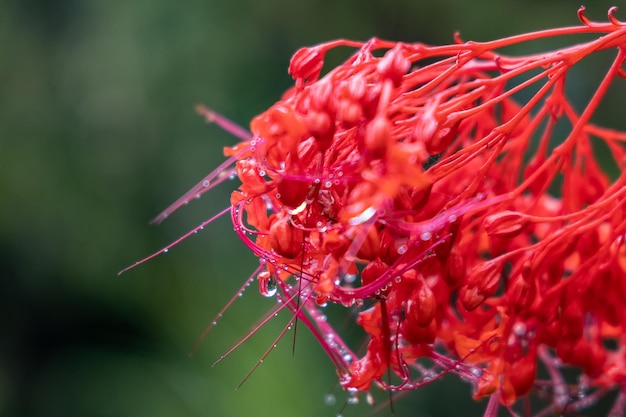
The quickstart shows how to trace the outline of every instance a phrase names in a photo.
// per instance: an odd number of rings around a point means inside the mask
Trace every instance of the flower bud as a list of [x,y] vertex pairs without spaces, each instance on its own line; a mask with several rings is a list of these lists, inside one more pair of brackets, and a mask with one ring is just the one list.
[[320,46],[316,47],[307,47],[299,49],[292,58],[289,65],[288,73],[296,80],[300,79],[302,80],[307,79],[310,81],[315,81],[319,76],[323,67],[324,61],[324,50]]
[[372,260],[378,257],[380,248],[380,241],[378,232],[375,227],[371,227],[362,245],[359,249],[356,255],[359,259]]
[[370,284],[373,282],[389,270],[389,266],[384,262],[379,259],[369,262],[363,270],[361,274],[361,281],[363,286]]
[[407,320],[415,322],[418,326],[423,327],[428,326],[433,320],[435,316],[437,304],[434,294],[429,286],[424,281],[419,281],[416,289],[412,293],[407,303]]
[[472,268],[466,280],[466,285],[460,289],[460,300],[463,305],[468,311],[472,311],[485,301],[489,297],[493,296],[499,287],[502,266],[500,262],[495,262],[487,261]]
[[391,80],[396,87],[402,83],[402,78],[411,67],[411,63],[398,48],[394,48],[387,51],[381,60],[377,63],[377,71],[383,76]]
[[294,227],[287,217],[283,217],[276,220],[269,229],[270,237],[270,244],[272,249],[279,255],[286,258],[292,259],[299,255],[302,249],[304,238],[304,233],[301,229]]
[[377,116],[369,123],[366,129],[364,139],[364,144],[369,156],[373,159],[380,158],[384,155],[391,137],[391,126],[388,120],[383,116]]
[[507,210],[485,217],[483,222],[483,226],[488,235],[496,237],[507,238],[515,237],[525,229],[529,223],[528,219],[524,214],[517,212]]

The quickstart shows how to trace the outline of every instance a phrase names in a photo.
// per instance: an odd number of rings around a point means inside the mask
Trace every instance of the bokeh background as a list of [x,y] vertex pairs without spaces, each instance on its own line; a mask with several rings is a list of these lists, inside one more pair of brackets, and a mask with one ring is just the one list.
[[[228,359],[211,369],[211,364],[249,329],[272,304],[251,288],[215,327],[190,359],[188,354],[207,325],[255,267],[255,260],[233,234],[226,217],[164,255],[122,276],[115,275],[122,268],[156,250],[226,206],[230,190],[238,184],[232,181],[178,212],[157,228],[147,222],[220,162],[222,147],[236,141],[195,114],[193,107],[202,102],[243,125],[274,102],[291,83],[286,70],[290,56],[299,47],[341,37],[364,40],[374,36],[398,40],[448,43],[457,29],[465,39],[484,40],[554,26],[577,24],[576,12],[581,0],[437,0],[310,1],[276,0],[252,1],[74,0],[0,0],[0,416],[179,416],[336,416],[346,398],[338,391],[333,367],[310,335],[300,326],[293,356],[291,332],[239,391],[234,389],[271,343],[289,317],[278,317]],[[396,416],[439,416],[480,415],[484,405],[470,401],[470,387],[451,379],[395,400]],[[588,73],[578,74],[576,89],[584,99],[598,83],[592,62]],[[608,7],[624,2],[588,0],[588,16],[604,21]],[[357,405],[342,411],[347,416],[389,415],[389,409]],[[626,129],[617,107],[606,106],[599,117],[607,124]],[[323,399],[329,392],[337,395],[336,403],[328,406]],[[350,333],[351,317],[336,322]]]

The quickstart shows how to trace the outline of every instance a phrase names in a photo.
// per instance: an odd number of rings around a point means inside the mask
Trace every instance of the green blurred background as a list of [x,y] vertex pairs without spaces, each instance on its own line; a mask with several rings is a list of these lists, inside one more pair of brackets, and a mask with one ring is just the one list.
[[[195,114],[194,105],[202,102],[244,125],[274,102],[291,83],[286,71],[290,55],[299,47],[340,37],[364,40],[373,36],[438,44],[450,42],[454,31],[460,30],[464,39],[483,40],[547,27],[575,24],[580,0],[542,1],[381,0],[357,2],[314,0],[306,2],[279,0],[252,1],[74,0],[1,0],[0,11],[0,416],[335,416],[345,399],[337,390],[334,369],[312,337],[301,326],[293,356],[291,333],[239,391],[234,389],[279,332],[288,316],[277,318],[222,364],[211,369],[211,364],[273,305],[251,288],[202,343],[191,360],[187,355],[207,324],[255,267],[255,260],[235,236],[226,217],[159,258],[117,278],[117,271],[164,245],[226,206],[233,181],[181,210],[159,227],[147,225],[150,219],[222,161],[222,147],[236,141]],[[450,382],[438,383],[395,400],[397,416],[479,415],[485,404],[473,404],[467,384]],[[588,16],[603,21],[612,2],[588,0]],[[344,409],[344,416],[366,416],[376,410],[362,404]],[[584,74],[578,81],[581,95],[589,94],[598,81]],[[337,404],[325,406],[323,398],[329,392],[337,393]],[[609,122],[620,113],[609,106],[601,116]]]

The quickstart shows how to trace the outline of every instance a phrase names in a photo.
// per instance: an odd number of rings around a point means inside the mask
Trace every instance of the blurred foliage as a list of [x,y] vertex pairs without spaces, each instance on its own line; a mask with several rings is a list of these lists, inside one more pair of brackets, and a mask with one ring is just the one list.
[[[238,392],[235,388],[289,319],[281,315],[218,367],[209,366],[272,306],[251,288],[207,337],[190,360],[187,355],[204,328],[255,267],[255,260],[235,237],[225,217],[165,255],[118,278],[116,271],[157,249],[226,206],[232,182],[177,213],[158,228],[146,222],[222,160],[221,148],[235,141],[215,126],[208,126],[192,109],[202,102],[244,125],[267,107],[291,84],[286,69],[290,56],[298,47],[340,37],[364,40],[373,36],[408,41],[447,43],[458,29],[465,39],[484,40],[547,27],[575,24],[579,0],[546,1],[376,0],[367,2],[324,0],[301,2],[282,0],[251,1],[77,0],[4,0],[0,2],[0,218],[0,416],[335,416],[345,399],[337,389],[335,372],[319,346],[301,325],[293,356],[291,332]],[[478,415],[484,404],[471,403],[469,385],[443,382],[395,399],[397,415]],[[588,4],[589,17],[602,20],[611,2],[594,1]],[[583,97],[593,91],[597,80],[583,74],[576,83]],[[601,113],[605,123],[624,123],[614,105]],[[345,416],[368,415],[376,409],[362,405],[344,410]],[[323,396],[334,388],[337,404],[325,406]],[[330,55],[331,64],[344,57]]]

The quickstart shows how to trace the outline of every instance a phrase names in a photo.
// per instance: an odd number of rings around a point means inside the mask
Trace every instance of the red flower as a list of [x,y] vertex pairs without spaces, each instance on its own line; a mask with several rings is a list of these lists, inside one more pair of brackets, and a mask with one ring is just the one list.
[[[297,51],[288,69],[296,84],[276,104],[253,120],[249,137],[206,108],[200,112],[245,139],[227,152],[231,159],[206,179],[212,181],[236,173],[243,184],[232,194],[232,217],[237,233],[261,261],[259,284],[267,296],[277,293],[282,305],[312,329],[336,365],[345,389],[369,390],[373,383],[385,389],[410,390],[447,373],[455,373],[474,384],[476,397],[492,397],[487,413],[495,416],[498,402],[507,407],[534,390],[553,392],[542,415],[580,410],[609,389],[620,390],[612,415],[621,415],[626,401],[626,173],[625,133],[596,126],[589,121],[614,79],[625,75],[626,25],[614,18],[612,8],[607,23],[590,22],[579,12],[582,26],[545,30],[482,43],[464,42],[441,46],[372,40],[362,43],[340,40]],[[584,109],[579,113],[566,96],[567,73],[579,60],[605,48],[618,51],[612,65]],[[363,355],[352,352],[319,313],[328,301],[360,310],[357,321],[370,340]],[[528,41],[575,34],[603,35],[587,42],[556,50],[518,57],[501,55],[499,49]],[[321,76],[325,52],[340,45],[359,48],[346,62]],[[600,141],[609,148],[621,174],[613,179],[604,171],[592,148]],[[157,219],[161,220],[188,199],[206,190],[198,185]],[[578,381],[565,380],[563,369],[574,366],[584,376]],[[537,381],[538,359],[551,377],[549,381]],[[517,102],[516,92],[535,91],[526,102]],[[556,126],[570,126],[567,135],[559,140]],[[424,369],[423,358],[432,362]],[[395,374],[393,387],[388,373]]]

